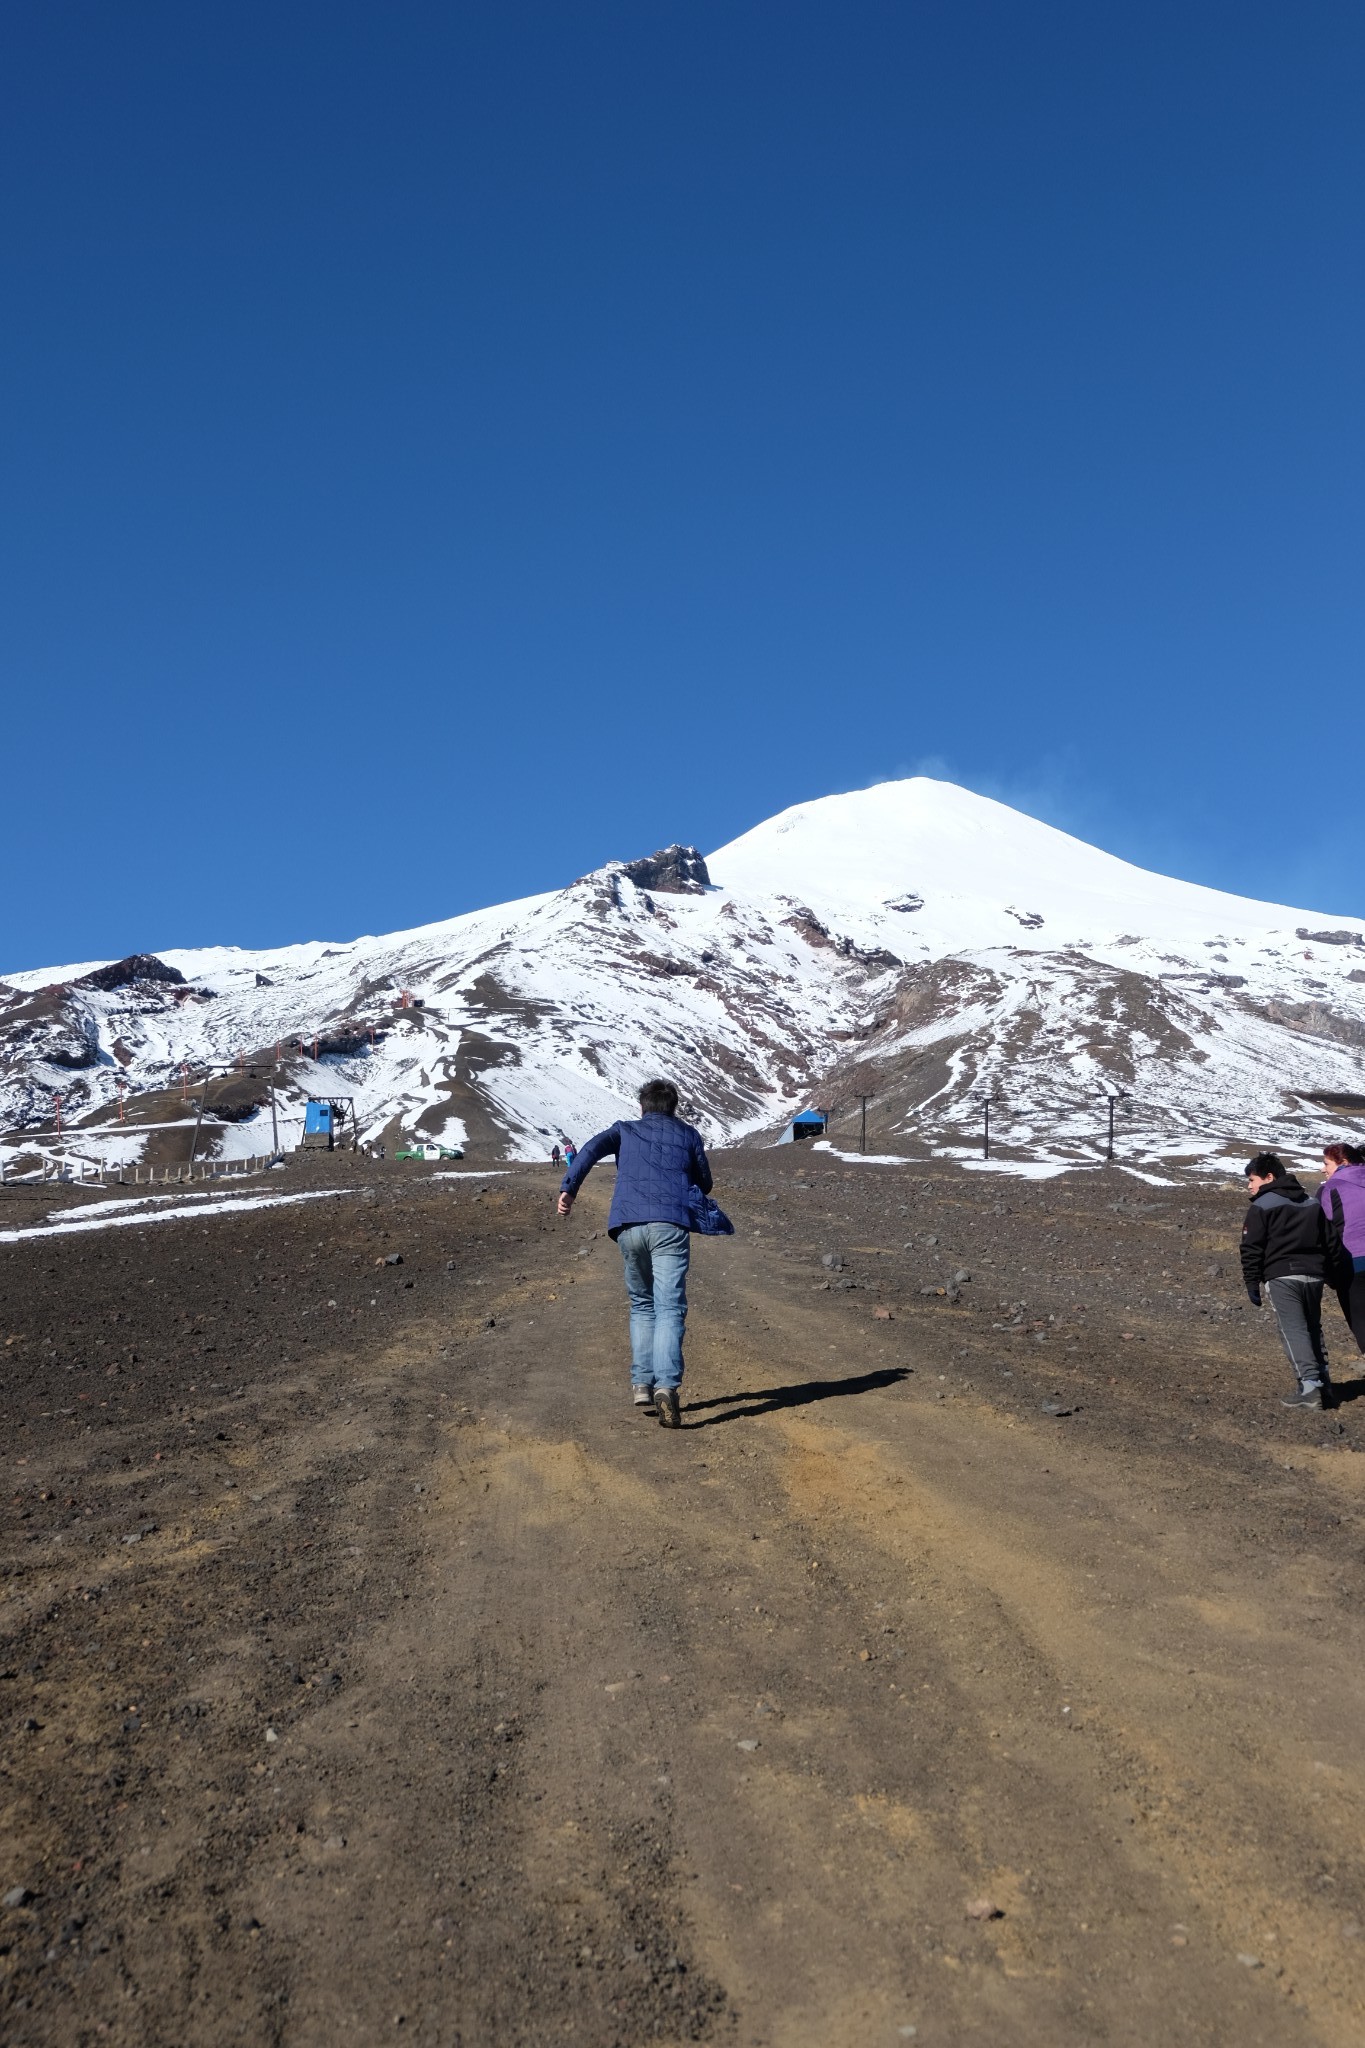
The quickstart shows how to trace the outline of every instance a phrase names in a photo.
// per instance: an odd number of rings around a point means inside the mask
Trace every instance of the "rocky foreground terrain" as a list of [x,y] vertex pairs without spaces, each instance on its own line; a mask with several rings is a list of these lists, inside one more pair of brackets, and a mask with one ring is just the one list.
[[[549,1170],[460,1175],[323,1156],[206,1198],[194,1214],[154,1224],[110,1195],[4,1189],[0,1273],[6,1428],[0,1591],[0,2035],[15,2048],[403,2038],[475,2048],[534,2043],[952,2044],[1357,2044],[1365,2033],[1364,1769],[1359,1738],[1365,1412],[1343,1325],[1331,1311],[1340,1405],[1317,1418],[1279,1408],[1288,1370],[1236,1280],[1237,1189],[1152,1189],[1115,1170],[1022,1184],[935,1163],[879,1168],[789,1148],[717,1159],[736,1238],[697,1246],[683,1431],[666,1433],[628,1407],[620,1278],[596,1175],[567,1226],[554,1221]],[[313,1198],[237,1209],[253,1192]]]

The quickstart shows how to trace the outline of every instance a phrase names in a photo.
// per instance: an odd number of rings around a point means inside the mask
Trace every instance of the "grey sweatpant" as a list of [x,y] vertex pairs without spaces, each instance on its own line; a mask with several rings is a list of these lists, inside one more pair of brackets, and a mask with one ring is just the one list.
[[1307,1389],[1326,1385],[1329,1381],[1328,1362],[1322,1336],[1321,1305],[1325,1281],[1305,1276],[1292,1275],[1269,1279],[1267,1287],[1285,1350],[1301,1387]]

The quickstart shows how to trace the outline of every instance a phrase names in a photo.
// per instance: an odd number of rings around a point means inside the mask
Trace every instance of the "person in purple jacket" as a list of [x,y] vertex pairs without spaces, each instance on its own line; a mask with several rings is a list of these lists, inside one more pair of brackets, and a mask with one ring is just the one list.
[[1319,1191],[1319,1201],[1341,1247],[1334,1275],[1338,1299],[1344,1316],[1360,1351],[1365,1353],[1365,1151],[1344,1143],[1332,1143],[1323,1149],[1324,1180]]
[[558,1215],[568,1217],[582,1180],[603,1157],[615,1156],[617,1171],[607,1230],[622,1252],[629,1307],[633,1401],[639,1409],[654,1407],[663,1427],[681,1427],[679,1389],[684,1372],[683,1347],[691,1231],[725,1235],[732,1227],[708,1197],[713,1180],[700,1134],[677,1117],[678,1091],[669,1081],[655,1079],[640,1089],[640,1120],[620,1121],[590,1139],[572,1160],[564,1176],[558,1200]]

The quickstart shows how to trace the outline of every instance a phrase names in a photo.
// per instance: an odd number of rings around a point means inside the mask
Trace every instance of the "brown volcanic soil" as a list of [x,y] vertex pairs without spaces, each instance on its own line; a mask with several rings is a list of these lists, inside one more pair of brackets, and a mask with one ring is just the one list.
[[[719,1159],[718,1188],[740,1231],[697,1248],[684,1432],[666,1433],[628,1408],[619,1263],[603,1235],[607,1176],[557,1225],[549,1169],[479,1179],[317,1156],[268,1183],[344,1194],[271,1210],[0,1245],[8,1494],[0,1584],[0,1894],[1,2035],[7,2044],[425,2041],[448,2044],[710,2042],[749,2044],[1358,2043],[1365,2035],[1359,1701],[1363,1407],[1311,1419],[1278,1408],[1288,1370],[1235,1278],[1239,1193],[1152,1190],[1116,1171],[1035,1184],[937,1166],[853,1166],[787,1148]],[[54,1199],[7,1189],[0,1222],[27,1225]],[[960,1299],[921,1294],[967,1268]]]

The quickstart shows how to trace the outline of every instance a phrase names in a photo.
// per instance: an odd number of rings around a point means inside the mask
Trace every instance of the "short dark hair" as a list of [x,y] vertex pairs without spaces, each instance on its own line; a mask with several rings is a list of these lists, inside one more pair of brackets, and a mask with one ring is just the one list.
[[642,1113],[656,1113],[670,1116],[674,1115],[678,1107],[679,1097],[676,1087],[668,1080],[656,1079],[646,1083],[639,1091],[639,1100]]
[[1273,1152],[1265,1151],[1257,1154],[1250,1160],[1244,1170],[1245,1177],[1270,1178],[1282,1176],[1286,1170],[1283,1161]]

